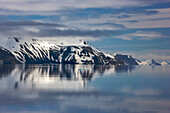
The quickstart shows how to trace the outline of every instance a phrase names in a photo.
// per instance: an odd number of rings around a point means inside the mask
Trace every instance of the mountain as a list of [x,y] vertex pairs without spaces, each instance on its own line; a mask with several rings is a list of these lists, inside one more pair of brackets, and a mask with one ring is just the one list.
[[137,59],[136,58],[136,63],[137,61],[138,65],[161,65],[161,64],[156,62],[152,59],[153,60],[148,59],[145,61],[141,61]]
[[124,62],[125,65],[138,65],[138,64],[135,59],[131,56],[126,55],[116,54],[116,56],[114,57],[116,57]]
[[8,45],[4,45],[3,47],[0,47],[0,61],[6,64],[7,63],[17,63],[36,64],[48,64],[52,63],[59,64],[101,64],[124,65],[123,61],[119,60],[118,58],[100,51],[95,48],[84,41],[77,41],[77,43],[59,43],[55,44],[45,41],[43,41],[35,39],[27,40],[19,38],[13,37],[15,38],[9,38],[8,41]]
[[168,66],[169,64],[167,62],[163,61],[160,63],[162,66]]

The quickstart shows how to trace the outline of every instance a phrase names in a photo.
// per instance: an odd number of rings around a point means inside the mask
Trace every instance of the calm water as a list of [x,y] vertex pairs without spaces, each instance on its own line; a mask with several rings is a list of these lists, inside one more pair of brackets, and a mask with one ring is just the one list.
[[29,112],[38,113],[170,113],[170,67],[166,66],[167,67],[155,66],[156,67],[148,66],[115,66],[75,65],[0,65],[0,113],[7,113],[11,112],[15,113],[25,113]]

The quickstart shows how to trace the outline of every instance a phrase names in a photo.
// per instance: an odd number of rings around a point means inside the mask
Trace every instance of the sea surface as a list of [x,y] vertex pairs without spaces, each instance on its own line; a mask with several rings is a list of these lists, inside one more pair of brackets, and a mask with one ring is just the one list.
[[99,65],[0,65],[0,113],[170,113],[170,66],[121,66]]

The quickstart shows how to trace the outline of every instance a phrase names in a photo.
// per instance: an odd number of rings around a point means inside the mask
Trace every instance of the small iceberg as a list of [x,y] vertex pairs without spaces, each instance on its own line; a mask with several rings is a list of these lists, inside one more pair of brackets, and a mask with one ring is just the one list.
[[85,69],[79,69],[79,71],[83,71]]

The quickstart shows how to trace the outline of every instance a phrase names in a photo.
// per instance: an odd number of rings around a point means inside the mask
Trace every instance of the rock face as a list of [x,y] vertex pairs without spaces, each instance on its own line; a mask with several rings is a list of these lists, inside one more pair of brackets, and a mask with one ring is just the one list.
[[106,64],[117,65],[124,65],[123,61],[119,60],[119,58],[113,56],[108,54],[106,54],[89,45],[88,43],[84,41],[80,41],[80,43],[78,44],[68,44],[66,45],[62,43],[63,44],[53,44],[45,41],[41,41],[34,39],[27,41],[25,41],[21,39],[14,37],[16,38],[9,39],[13,41],[10,47],[5,47],[7,48],[0,49],[0,55],[1,53],[0,60],[1,60],[5,63],[17,63],[36,64],[47,64],[51,63],[62,64],[97,64],[104,65],[102,64],[108,65]]
[[131,56],[126,55],[116,54],[116,56],[114,57],[116,57],[124,62],[125,65],[138,65],[138,64],[135,59]]
[[8,50],[0,46],[0,64],[16,64],[21,63],[17,60],[16,60],[15,56]]

